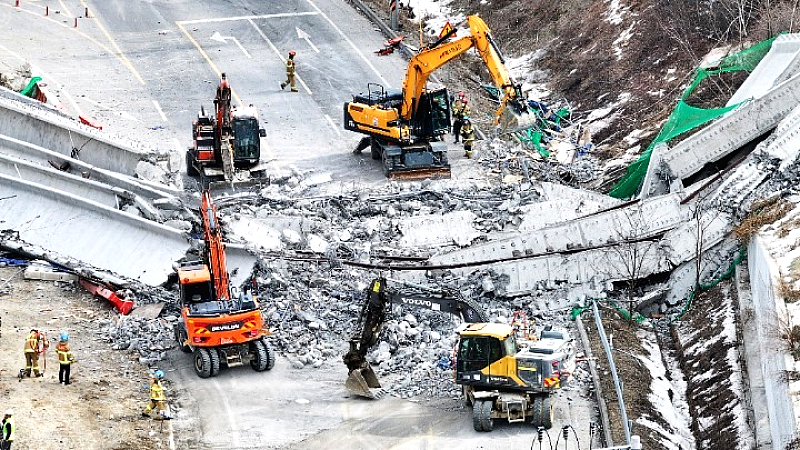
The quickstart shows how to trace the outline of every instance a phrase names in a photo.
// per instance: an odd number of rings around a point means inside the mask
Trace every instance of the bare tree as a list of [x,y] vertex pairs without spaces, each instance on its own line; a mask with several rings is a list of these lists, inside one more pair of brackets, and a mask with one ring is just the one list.
[[641,208],[625,210],[619,228],[615,231],[616,237],[615,241],[607,248],[603,262],[607,267],[598,271],[608,273],[609,278],[624,281],[625,289],[625,297],[630,315],[629,319],[633,321],[633,313],[637,306],[635,298],[639,281],[653,273],[653,269],[658,263],[658,251],[660,240],[656,239]]

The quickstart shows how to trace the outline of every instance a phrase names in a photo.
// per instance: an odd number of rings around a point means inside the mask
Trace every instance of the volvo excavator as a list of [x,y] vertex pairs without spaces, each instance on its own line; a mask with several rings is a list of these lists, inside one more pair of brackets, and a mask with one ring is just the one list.
[[261,152],[260,138],[266,135],[265,129],[259,127],[257,109],[252,106],[237,108],[231,105],[231,89],[225,73],[223,73],[214,99],[215,111],[213,116],[207,114],[204,107],[201,108],[197,118],[192,124],[193,145],[186,151],[186,168],[188,176],[201,176],[209,181],[223,179],[227,182],[237,181],[242,172],[247,172],[247,178],[259,178],[266,172],[266,164],[260,161]]
[[442,136],[449,131],[451,122],[450,99],[446,88],[428,89],[426,85],[429,77],[434,71],[471,49],[475,48],[487,67],[496,86],[502,92],[501,105],[495,115],[498,123],[505,112],[510,112],[515,121],[520,124],[533,120],[519,85],[512,80],[505,65],[504,59],[485,22],[475,14],[467,18],[471,35],[450,41],[450,37],[457,32],[455,28],[413,57],[408,65],[402,90],[387,91],[380,84],[368,83],[368,92],[353,96],[353,101],[344,103],[344,129],[367,135],[359,143],[354,152],[358,153],[369,147],[373,159],[381,159],[384,171],[389,178],[407,179],[450,176],[450,166],[447,156],[447,146]]
[[264,327],[258,300],[252,288],[239,292],[231,287],[226,264],[225,248],[215,206],[210,193],[207,187],[202,193],[201,212],[205,244],[203,260],[183,263],[178,269],[180,292],[181,320],[175,326],[175,337],[181,350],[186,353],[193,353],[195,371],[200,378],[216,377],[222,366],[234,367],[248,362],[255,371],[264,371],[273,368],[275,356],[265,337],[270,334]]
[[505,419],[511,422],[529,422],[538,427],[550,428],[553,423],[554,408],[551,395],[570,379],[576,363],[570,337],[565,329],[545,327],[537,340],[520,339],[518,343],[516,328],[508,324],[488,323],[488,317],[476,303],[449,293],[409,294],[387,287],[386,278],[375,278],[369,286],[356,329],[349,342],[351,347],[343,359],[350,373],[344,386],[356,395],[369,398],[379,398],[384,391],[366,357],[370,348],[378,342],[392,304],[458,315],[465,324],[459,328],[459,339],[456,351],[455,382],[461,386],[467,405],[472,406],[473,427],[477,431],[492,431],[495,419]]

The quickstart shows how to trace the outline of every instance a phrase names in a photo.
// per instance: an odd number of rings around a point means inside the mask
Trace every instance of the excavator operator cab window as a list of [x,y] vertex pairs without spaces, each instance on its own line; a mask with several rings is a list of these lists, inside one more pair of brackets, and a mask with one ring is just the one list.
[[422,94],[419,105],[413,119],[413,127],[420,135],[427,136],[439,136],[448,132],[451,126],[450,117],[451,119],[449,97],[446,88],[433,91],[427,91]]
[[458,361],[457,371],[462,372],[467,372],[480,371],[503,357],[505,353],[503,342],[496,338],[488,336],[466,336],[461,338],[459,346]]
[[260,137],[257,119],[253,118],[247,118],[243,119],[235,119],[232,125],[235,138],[234,145],[235,153],[234,157],[236,160],[249,159],[258,159],[260,156]]

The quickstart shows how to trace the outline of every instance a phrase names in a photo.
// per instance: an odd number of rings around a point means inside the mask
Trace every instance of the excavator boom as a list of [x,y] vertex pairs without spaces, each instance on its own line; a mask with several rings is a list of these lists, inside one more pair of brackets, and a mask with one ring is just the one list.
[[217,218],[217,212],[216,207],[213,203],[209,189],[205,189],[202,193],[201,216],[202,214],[204,234],[206,245],[207,259],[210,271],[213,278],[213,284],[217,300],[226,300],[230,299],[230,290],[228,274],[226,265],[225,248],[222,237],[222,233]]
[[506,104],[510,102],[518,104],[523,101],[520,88],[512,79],[505,65],[505,60],[492,37],[488,26],[478,15],[473,15],[466,18],[470,29],[470,36],[464,37],[451,42],[448,41],[449,36],[455,33],[455,29],[432,45],[430,49],[424,50],[413,57],[409,63],[406,74],[403,91],[404,95],[400,116],[404,119],[410,119],[418,107],[417,102],[421,96],[430,75],[436,70],[470,49],[475,48],[486,66],[497,88],[503,92],[502,105],[495,115],[499,118]]
[[458,315],[464,321],[470,323],[488,321],[488,317],[476,303],[453,295],[434,293],[430,295],[404,293],[387,289],[385,278],[375,278],[367,291],[367,297],[359,319],[358,325],[350,341],[350,349],[343,359],[349,370],[349,374],[345,384],[346,388],[357,395],[369,398],[379,398],[383,392],[380,384],[366,357],[369,348],[377,343],[387,317],[389,307],[393,304],[400,304],[410,307]]

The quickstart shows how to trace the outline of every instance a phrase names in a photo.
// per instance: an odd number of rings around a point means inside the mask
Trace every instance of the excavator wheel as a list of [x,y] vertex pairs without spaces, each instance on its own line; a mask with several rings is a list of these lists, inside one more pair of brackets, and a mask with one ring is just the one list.
[[494,420],[491,416],[492,411],[494,402],[491,400],[485,400],[481,402],[481,417],[480,417],[482,425],[484,431],[489,432],[493,430]]
[[267,355],[267,365],[266,370],[270,370],[274,367],[275,361],[275,353],[274,351],[266,340],[262,340],[261,342],[264,347],[265,347]]
[[211,368],[211,377],[218,375],[220,368],[220,354],[218,350],[214,348],[208,350],[209,352]]
[[473,401],[473,412],[472,416],[473,420],[473,426],[474,430],[479,432],[483,431],[483,423],[481,419],[481,412],[483,401]]
[[204,378],[209,378],[212,374],[212,366],[210,353],[208,349],[202,348],[196,348],[194,354],[195,367],[195,371],[199,377]]
[[258,340],[254,341],[250,344],[251,348],[252,356],[250,363],[252,369],[259,372],[267,370],[269,362],[269,353],[267,347],[262,341]]
[[533,408],[531,418],[531,422],[534,427],[538,427],[543,426],[542,418],[543,416],[542,412],[543,410],[543,398],[540,396],[535,396],[533,399]]
[[382,156],[379,143],[374,139],[372,139],[371,142],[371,156],[373,160],[380,160]]
[[544,428],[548,429],[552,428],[553,421],[554,417],[554,409],[552,406],[550,397],[545,397],[542,401],[542,409],[541,424]]
[[175,325],[174,332],[176,341],[180,350],[184,353],[192,353],[192,350],[190,346],[185,344],[187,337],[182,325],[180,323]]

